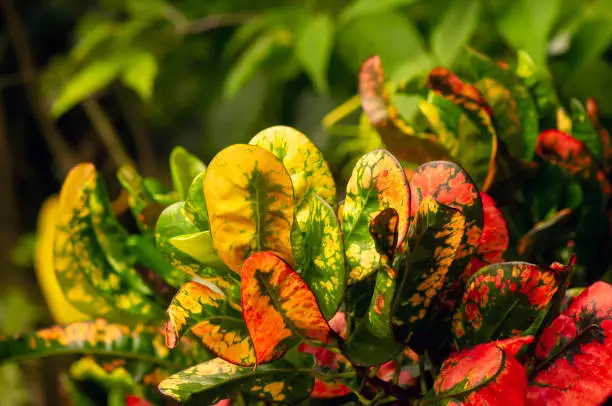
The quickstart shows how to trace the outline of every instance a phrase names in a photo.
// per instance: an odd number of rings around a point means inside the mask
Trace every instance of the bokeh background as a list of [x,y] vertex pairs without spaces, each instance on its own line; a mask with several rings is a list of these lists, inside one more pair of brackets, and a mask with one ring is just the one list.
[[[381,144],[375,135],[359,133],[358,114],[348,115],[342,124],[329,129],[322,123],[327,113],[346,102],[344,112],[354,106],[358,68],[363,59],[379,53],[390,80],[399,80],[437,65],[448,66],[467,44],[497,60],[514,60],[518,49],[528,51],[539,65],[547,66],[563,99],[595,97],[609,126],[612,113],[612,0],[139,0],[0,0],[0,334],[13,334],[52,323],[35,272],[36,229],[39,209],[48,197],[58,192],[66,172],[77,162],[91,161],[104,173],[112,195],[118,190],[114,174],[120,164],[133,161],[144,175],[155,176],[169,183],[167,156],[172,147],[181,145],[207,161],[225,145],[246,141],[266,126],[281,124],[293,126],[310,136],[326,155],[340,183],[347,178],[346,166],[360,154]],[[66,364],[56,360],[0,367],[0,405],[60,405],[56,392],[57,370]],[[415,103],[407,96],[393,101],[407,114]]]

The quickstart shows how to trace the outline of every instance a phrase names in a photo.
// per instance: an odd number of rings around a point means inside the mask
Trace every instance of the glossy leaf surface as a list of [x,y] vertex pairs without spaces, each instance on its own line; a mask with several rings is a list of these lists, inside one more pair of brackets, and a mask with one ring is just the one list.
[[203,405],[210,405],[240,392],[248,393],[269,401],[283,403],[292,403],[306,398],[312,389],[314,379],[284,361],[259,366],[255,369],[237,366],[217,358],[189,368],[169,377],[160,384],[159,388],[162,393],[182,403],[190,402]]
[[361,280],[374,272],[378,266],[380,256],[376,250],[375,244],[369,233],[370,222],[379,212],[387,208],[392,208],[396,210],[399,216],[398,229],[398,247],[404,239],[408,228],[408,219],[410,211],[410,189],[403,169],[397,160],[385,150],[376,150],[361,157],[355,167],[347,186],[347,193],[342,212],[342,227],[349,270],[349,284]]
[[173,149],[170,155],[170,170],[174,188],[177,193],[180,200],[185,200],[193,180],[197,175],[206,170],[206,165],[199,159],[187,151],[182,147],[178,146]]
[[199,263],[212,268],[224,269],[225,265],[219,257],[214,249],[212,237],[210,231],[199,231],[201,232],[176,236],[169,239],[170,244],[183,253],[188,255]]
[[291,177],[296,205],[300,205],[307,194],[312,191],[318,195],[327,203],[333,207],[336,207],[336,190],[334,180],[328,165],[320,151],[308,137],[294,128],[283,126],[275,126],[263,130],[251,139],[250,144],[258,146],[274,154],[282,163]]
[[241,295],[243,316],[249,331],[255,351],[258,364],[269,362],[281,357],[288,347],[289,343],[298,339],[310,339],[324,342],[327,338],[329,331],[329,327],[319,308],[314,295],[302,278],[285,262],[273,253],[267,252],[260,252],[254,254],[245,261],[241,271]]
[[290,236],[294,215],[294,199],[291,178],[281,162],[271,153],[257,146],[237,144],[226,148],[217,154],[210,164],[204,182],[204,192],[214,246],[218,254],[230,269],[239,273],[243,263],[254,252],[268,250],[276,253],[290,263],[294,263],[291,249]]
[[210,228],[207,209],[204,197],[203,184],[207,172],[203,171],[194,178],[188,190],[184,206],[186,214],[187,214],[192,222],[202,231],[207,230]]

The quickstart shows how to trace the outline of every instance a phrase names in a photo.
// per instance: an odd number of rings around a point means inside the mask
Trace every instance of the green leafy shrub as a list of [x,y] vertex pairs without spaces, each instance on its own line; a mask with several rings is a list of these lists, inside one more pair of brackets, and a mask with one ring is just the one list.
[[88,354],[74,364],[67,380],[76,397],[80,381],[89,379],[111,392],[114,398],[132,402],[136,394],[158,404],[150,385],[158,385],[162,394],[186,404],[212,404],[226,399],[249,403],[260,400],[282,404],[337,398],[333,402],[373,404],[498,404],[502,403],[540,405],[557,398],[560,403],[600,404],[610,395],[612,377],[606,368],[612,352],[609,340],[612,286],[600,281],[583,290],[568,289],[574,258],[565,266],[556,262],[549,266],[502,261],[510,240],[503,214],[461,166],[449,161],[429,161],[410,171],[385,149],[368,152],[355,165],[342,202],[336,201],[336,186],[324,157],[305,135],[289,127],[271,127],[256,135],[249,144],[235,144],[219,152],[207,166],[179,147],[170,155],[174,190],[167,190],[126,166],[118,173],[140,232],[130,235],[116,217],[99,175],[90,163],[74,167],[62,187],[54,257],[57,276],[71,304],[98,320],[58,326],[0,341],[1,361],[68,353]]

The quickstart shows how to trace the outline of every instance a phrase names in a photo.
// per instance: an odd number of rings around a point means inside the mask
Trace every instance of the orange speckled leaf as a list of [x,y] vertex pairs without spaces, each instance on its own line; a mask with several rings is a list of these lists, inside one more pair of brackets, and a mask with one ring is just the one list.
[[432,136],[421,136],[416,134],[413,128],[402,119],[396,109],[391,105],[389,95],[385,88],[385,77],[380,58],[373,55],[362,64],[359,76],[359,93],[363,109],[369,120],[380,136],[387,148],[398,158],[409,162],[422,163],[432,160],[449,158],[448,151]]
[[283,164],[291,177],[297,207],[300,205],[308,192],[313,191],[332,207],[336,207],[336,189],[333,177],[328,165],[320,151],[308,137],[296,129],[285,126],[275,126],[263,130],[253,137],[249,143],[260,147],[274,154]]
[[353,283],[363,279],[374,272],[379,266],[380,255],[377,253],[374,241],[369,233],[370,222],[383,210],[389,208],[395,209],[399,215],[398,230],[398,247],[400,246],[408,230],[408,220],[410,212],[410,189],[403,169],[397,160],[387,151],[380,149],[364,155],[358,161],[348,182],[346,198],[342,212],[342,227],[349,270],[349,283]]
[[327,338],[330,329],[318,306],[314,295],[300,276],[289,265],[276,255],[270,252],[258,252],[249,257],[242,266],[241,279],[242,313],[254,346],[258,364],[270,362],[281,357],[291,343],[300,339],[310,339],[324,342]]
[[483,206],[484,222],[483,230],[478,242],[476,255],[472,259],[468,268],[463,275],[463,280],[467,281],[473,274],[486,265],[501,262],[503,261],[503,255],[509,246],[510,238],[508,229],[503,214],[497,207],[494,200],[487,194],[481,192],[480,195]]
[[551,323],[542,333],[536,347],[535,354],[536,358],[535,369],[530,373],[527,397],[527,406],[543,406],[598,405],[603,404],[612,394],[612,370],[610,366],[612,362],[612,286],[604,282],[596,282],[574,298],[568,308]]
[[294,263],[290,241],[290,236],[294,215],[294,205],[293,188],[289,174],[281,162],[271,153],[257,146],[238,144],[226,148],[217,154],[210,163],[204,181],[204,194],[215,249],[223,261],[233,270],[239,273],[243,263],[252,253],[265,250],[274,252],[290,263]]
[[453,334],[458,347],[463,348],[493,340],[536,333],[541,325],[558,291],[566,280],[570,268],[555,265],[549,268],[544,268],[524,262],[507,262],[487,266],[474,275],[468,283],[462,301],[453,319]]
[[168,309],[169,320],[166,326],[166,343],[169,348],[174,348],[179,338],[190,329],[194,335],[200,339],[205,346],[219,357],[238,365],[249,366],[255,364],[255,353],[245,324],[242,317],[240,308],[227,299],[224,294],[196,282],[187,282],[174,297]]
[[503,343],[493,342],[484,344],[455,353],[445,360],[433,388],[424,399],[424,404],[443,405],[463,405],[467,406],[486,405],[492,406],[515,405],[519,406],[525,404],[525,396],[527,385],[526,369],[512,356],[511,351],[505,349]]

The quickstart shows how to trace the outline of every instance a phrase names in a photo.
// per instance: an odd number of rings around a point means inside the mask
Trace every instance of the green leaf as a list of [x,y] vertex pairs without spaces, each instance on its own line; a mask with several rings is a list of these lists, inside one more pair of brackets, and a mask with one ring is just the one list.
[[154,198],[152,194],[146,185],[145,180],[131,165],[123,165],[117,172],[118,179],[129,195],[128,202],[130,209],[141,231],[145,233],[153,228],[158,216],[163,208],[163,205],[159,204]]
[[557,109],[560,105],[556,91],[549,72],[541,66],[536,65],[531,56],[527,53],[523,51],[518,51],[516,73],[522,80],[531,93],[537,106],[540,118],[545,121],[545,125],[552,127],[556,123],[555,118]]
[[328,320],[335,314],[343,299],[346,286],[346,267],[344,251],[344,243],[340,225],[332,207],[316,194],[310,193],[299,208],[299,213],[294,224],[295,232],[300,233],[299,243],[294,242],[294,237],[292,233],[292,247],[298,266],[298,272],[312,290],[324,316]]
[[169,377],[160,384],[159,388],[162,393],[182,403],[191,402],[187,404],[211,405],[223,399],[231,397],[239,392],[247,393],[265,400],[287,404],[295,403],[307,397],[312,389],[315,380],[304,372],[283,361],[258,366],[256,369],[236,366],[218,358],[190,368]]
[[451,4],[433,30],[431,37],[431,46],[434,53],[443,66],[448,66],[452,63],[463,47],[469,41],[477,26],[481,7],[480,1],[476,0],[456,0]]
[[158,72],[158,64],[154,54],[146,51],[142,51],[133,55],[132,59],[124,70],[121,78],[123,83],[128,87],[135,91],[144,101],[150,101],[153,93],[155,79]]
[[325,14],[321,14],[312,17],[301,31],[296,39],[296,56],[313,82],[318,92],[325,93],[329,90],[326,74],[333,46],[334,30],[334,25],[329,15]]
[[182,235],[173,237],[169,239],[170,243],[176,248],[202,264],[209,267],[222,269],[225,268],[225,264],[217,254],[213,246],[212,237],[210,231],[202,231],[195,233]]
[[375,14],[393,10],[400,7],[409,5],[418,1],[419,0],[380,0],[376,1],[366,0],[355,0],[340,13],[339,20],[340,24],[346,24],[357,18],[364,17],[368,17]]
[[571,99],[571,109],[572,129],[571,136],[585,144],[588,149],[599,161],[603,161],[603,148],[600,136],[587,114],[586,110],[581,102],[575,99]]
[[174,188],[178,192],[179,200],[185,200],[189,189],[195,177],[206,170],[206,166],[200,159],[186,151],[185,149],[179,146],[174,148],[170,155],[170,170]]
[[202,172],[194,178],[188,190],[184,208],[191,221],[201,230],[207,230],[210,228],[207,209],[204,196],[203,187],[204,179],[206,172]]
[[165,347],[164,336],[155,329],[146,328],[141,325],[134,329],[122,324],[112,324],[100,318],[94,321],[77,322],[62,326],[55,326],[37,331],[8,338],[0,339],[0,362],[15,361],[56,355],[75,354],[95,354],[112,356],[129,359],[137,359],[166,367],[171,370],[179,370],[202,358],[203,353],[192,343],[174,351],[170,351]]

